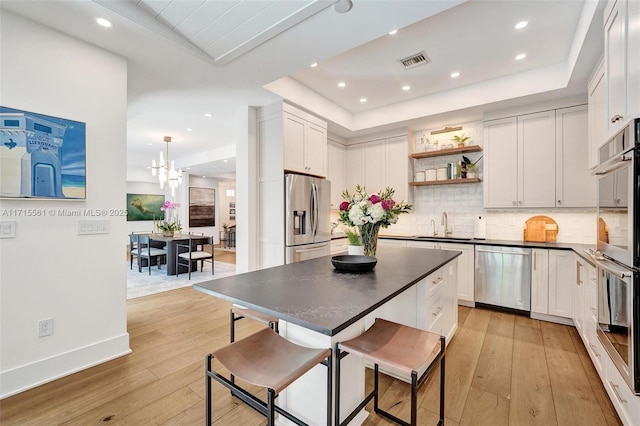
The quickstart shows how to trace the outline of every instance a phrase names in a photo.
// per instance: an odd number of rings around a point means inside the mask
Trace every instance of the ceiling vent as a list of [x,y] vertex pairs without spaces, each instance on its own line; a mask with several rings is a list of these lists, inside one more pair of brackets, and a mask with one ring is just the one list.
[[404,69],[409,69],[424,65],[431,62],[431,61],[424,51],[420,52],[398,60],[402,65]]

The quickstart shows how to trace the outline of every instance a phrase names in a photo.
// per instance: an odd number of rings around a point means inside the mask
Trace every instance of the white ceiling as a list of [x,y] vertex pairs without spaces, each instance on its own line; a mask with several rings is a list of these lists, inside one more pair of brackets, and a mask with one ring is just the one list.
[[[347,138],[385,129],[404,127],[423,128],[433,123],[480,118],[487,109],[498,109],[533,101],[586,93],[586,80],[602,52],[602,2],[578,0],[547,1],[535,0],[456,0],[354,0],[352,10],[341,15],[332,9],[334,0],[73,0],[2,0],[0,7],[121,55],[128,59],[128,179],[138,180],[149,175],[145,168],[164,146],[163,135],[173,136],[169,155],[181,167],[191,166],[189,173],[233,179],[236,137],[240,110],[287,99],[329,120],[332,133]],[[396,60],[424,50],[432,63],[404,71]],[[111,20],[115,25],[108,30],[95,24],[97,16]],[[513,25],[520,20],[529,20],[527,28],[517,32]],[[513,60],[520,51],[528,54],[524,61]],[[461,73],[457,80],[448,76],[455,70]],[[405,83],[412,87],[408,92],[400,90]],[[339,89],[336,82],[344,81],[348,86]],[[397,28],[399,32],[392,36],[386,33]],[[310,69],[309,64],[318,61],[318,66]]]

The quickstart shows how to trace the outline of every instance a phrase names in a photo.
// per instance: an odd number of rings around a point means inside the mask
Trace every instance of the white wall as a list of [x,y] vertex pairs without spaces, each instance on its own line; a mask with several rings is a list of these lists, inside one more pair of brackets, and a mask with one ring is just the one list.
[[[16,238],[0,240],[0,397],[7,396],[130,352],[126,318],[126,276],[121,235],[126,234],[126,218],[122,216],[107,216],[110,232],[102,235],[77,235],[77,218],[48,214],[44,217],[1,217],[16,222]],[[85,122],[87,131],[87,201],[55,201],[1,200],[0,210],[29,208],[49,210],[120,209],[125,208],[126,174],[127,65],[123,58],[23,19],[3,10],[0,19],[0,98],[3,106],[21,109]],[[38,320],[54,318],[53,336],[37,338]]]

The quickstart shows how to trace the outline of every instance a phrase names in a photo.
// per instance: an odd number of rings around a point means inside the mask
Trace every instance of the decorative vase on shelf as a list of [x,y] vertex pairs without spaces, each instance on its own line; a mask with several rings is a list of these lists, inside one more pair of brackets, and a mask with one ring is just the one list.
[[381,224],[379,223],[360,225],[359,228],[360,234],[362,241],[364,251],[364,255],[375,257],[377,248],[378,235]]
[[364,255],[364,246],[362,245],[348,245],[348,254],[351,255]]

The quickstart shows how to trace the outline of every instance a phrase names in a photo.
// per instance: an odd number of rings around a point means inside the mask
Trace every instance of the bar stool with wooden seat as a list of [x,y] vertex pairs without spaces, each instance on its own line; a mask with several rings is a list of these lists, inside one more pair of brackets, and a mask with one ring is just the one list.
[[[260,323],[267,325],[277,333],[278,333],[278,319],[238,305],[234,305],[230,310],[230,341],[231,343],[235,342],[235,322],[244,318],[251,319]],[[231,374],[231,382],[234,383],[235,378]]]
[[[232,394],[266,417],[268,426],[274,425],[276,412],[298,425],[307,424],[292,414],[275,405],[275,399],[280,392],[318,364],[321,363],[327,366],[327,425],[331,425],[332,391],[332,349],[317,349],[300,346],[289,341],[268,327],[245,338],[207,355],[206,360],[206,424],[210,426],[212,419],[212,379],[231,390]],[[211,369],[213,357],[217,359],[220,364],[231,373],[249,384],[267,388],[267,403]]]
[[[374,398],[374,412],[396,423],[406,426],[415,426],[417,421],[417,390],[425,381],[439,360],[440,368],[440,412],[438,425],[444,425],[444,391],[445,369],[445,338],[437,334],[385,320],[377,318],[372,326],[361,335],[348,341],[336,343],[334,354],[336,361],[335,420],[335,425],[345,426],[363,409],[370,400]],[[357,355],[374,364],[374,388],[356,408],[340,424],[340,360],[345,354],[340,355],[342,350]],[[379,364],[411,377],[411,422],[409,423],[385,411],[378,407],[378,384]],[[418,371],[426,367],[424,372],[418,379]]]

